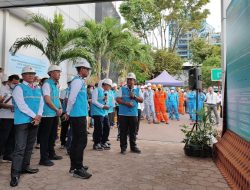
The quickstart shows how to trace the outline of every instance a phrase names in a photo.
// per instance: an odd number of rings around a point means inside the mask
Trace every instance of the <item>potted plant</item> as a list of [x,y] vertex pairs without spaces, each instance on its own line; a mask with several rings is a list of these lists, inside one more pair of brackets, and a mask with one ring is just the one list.
[[214,123],[211,119],[211,115],[203,110],[202,110],[198,112],[198,122],[194,124],[193,128],[190,131],[190,127],[186,125],[183,126],[182,132],[184,133],[185,137],[183,141],[185,143],[184,150],[184,151],[187,156],[202,157],[211,157],[212,155],[212,145],[215,141],[214,135],[216,137],[216,133],[214,129],[213,130]]

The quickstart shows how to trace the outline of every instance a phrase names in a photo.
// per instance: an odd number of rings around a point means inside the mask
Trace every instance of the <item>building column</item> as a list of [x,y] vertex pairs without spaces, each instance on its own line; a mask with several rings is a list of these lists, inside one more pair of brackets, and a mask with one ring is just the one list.
[[7,73],[6,68],[8,63],[9,49],[7,46],[8,38],[8,34],[10,34],[9,31],[8,27],[9,21],[9,11],[7,10],[3,10],[3,33],[2,37],[3,41],[2,46],[2,58],[1,63],[0,63],[3,69],[4,69],[4,73]]

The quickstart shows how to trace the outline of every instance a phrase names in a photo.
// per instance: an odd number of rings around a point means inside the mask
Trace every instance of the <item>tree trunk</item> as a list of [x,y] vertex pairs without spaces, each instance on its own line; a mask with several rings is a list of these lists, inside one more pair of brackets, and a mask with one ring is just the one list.
[[162,20],[160,18],[160,30],[161,44],[161,49],[163,49],[163,35],[162,24]]
[[174,42],[171,52],[174,52],[177,42],[178,39],[182,28],[180,27],[178,30],[178,31],[175,36]]
[[96,73],[99,79],[101,79],[101,56],[98,55],[96,58],[97,64],[96,69]]
[[107,60],[106,73],[106,78],[109,78],[110,70],[111,61],[109,57]]
[[153,33],[155,40],[156,38],[157,50],[159,47],[158,40],[156,35],[153,29]]

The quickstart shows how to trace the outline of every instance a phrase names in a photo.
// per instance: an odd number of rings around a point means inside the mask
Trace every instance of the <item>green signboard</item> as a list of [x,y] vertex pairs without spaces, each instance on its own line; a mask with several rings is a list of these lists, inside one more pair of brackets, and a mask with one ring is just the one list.
[[234,132],[247,141],[250,142],[250,61],[250,39],[249,41],[250,33],[250,26],[249,22],[250,14],[250,0],[233,0],[227,10],[227,59],[227,69],[226,73],[227,77],[227,101],[227,128]]
[[222,79],[222,69],[220,68],[214,68],[216,69],[211,69],[211,81],[221,81]]

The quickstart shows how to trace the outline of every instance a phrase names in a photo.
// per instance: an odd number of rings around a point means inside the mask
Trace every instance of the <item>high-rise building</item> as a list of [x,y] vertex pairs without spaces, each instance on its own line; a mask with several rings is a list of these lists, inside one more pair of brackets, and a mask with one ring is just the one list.
[[[214,30],[215,30],[213,26],[209,25],[206,21],[204,21],[200,30],[192,30],[192,31],[181,34],[180,35],[176,43],[176,51],[178,55],[182,58],[186,60],[188,60],[191,58],[192,54],[191,50],[190,49],[190,42],[196,37],[205,39],[209,44],[214,45],[220,45],[221,42],[220,37],[220,33],[215,33]],[[175,40],[176,39],[171,39],[173,40],[169,41],[169,46],[172,46]],[[169,30],[169,35],[170,37],[172,32],[172,28],[170,25]]]

